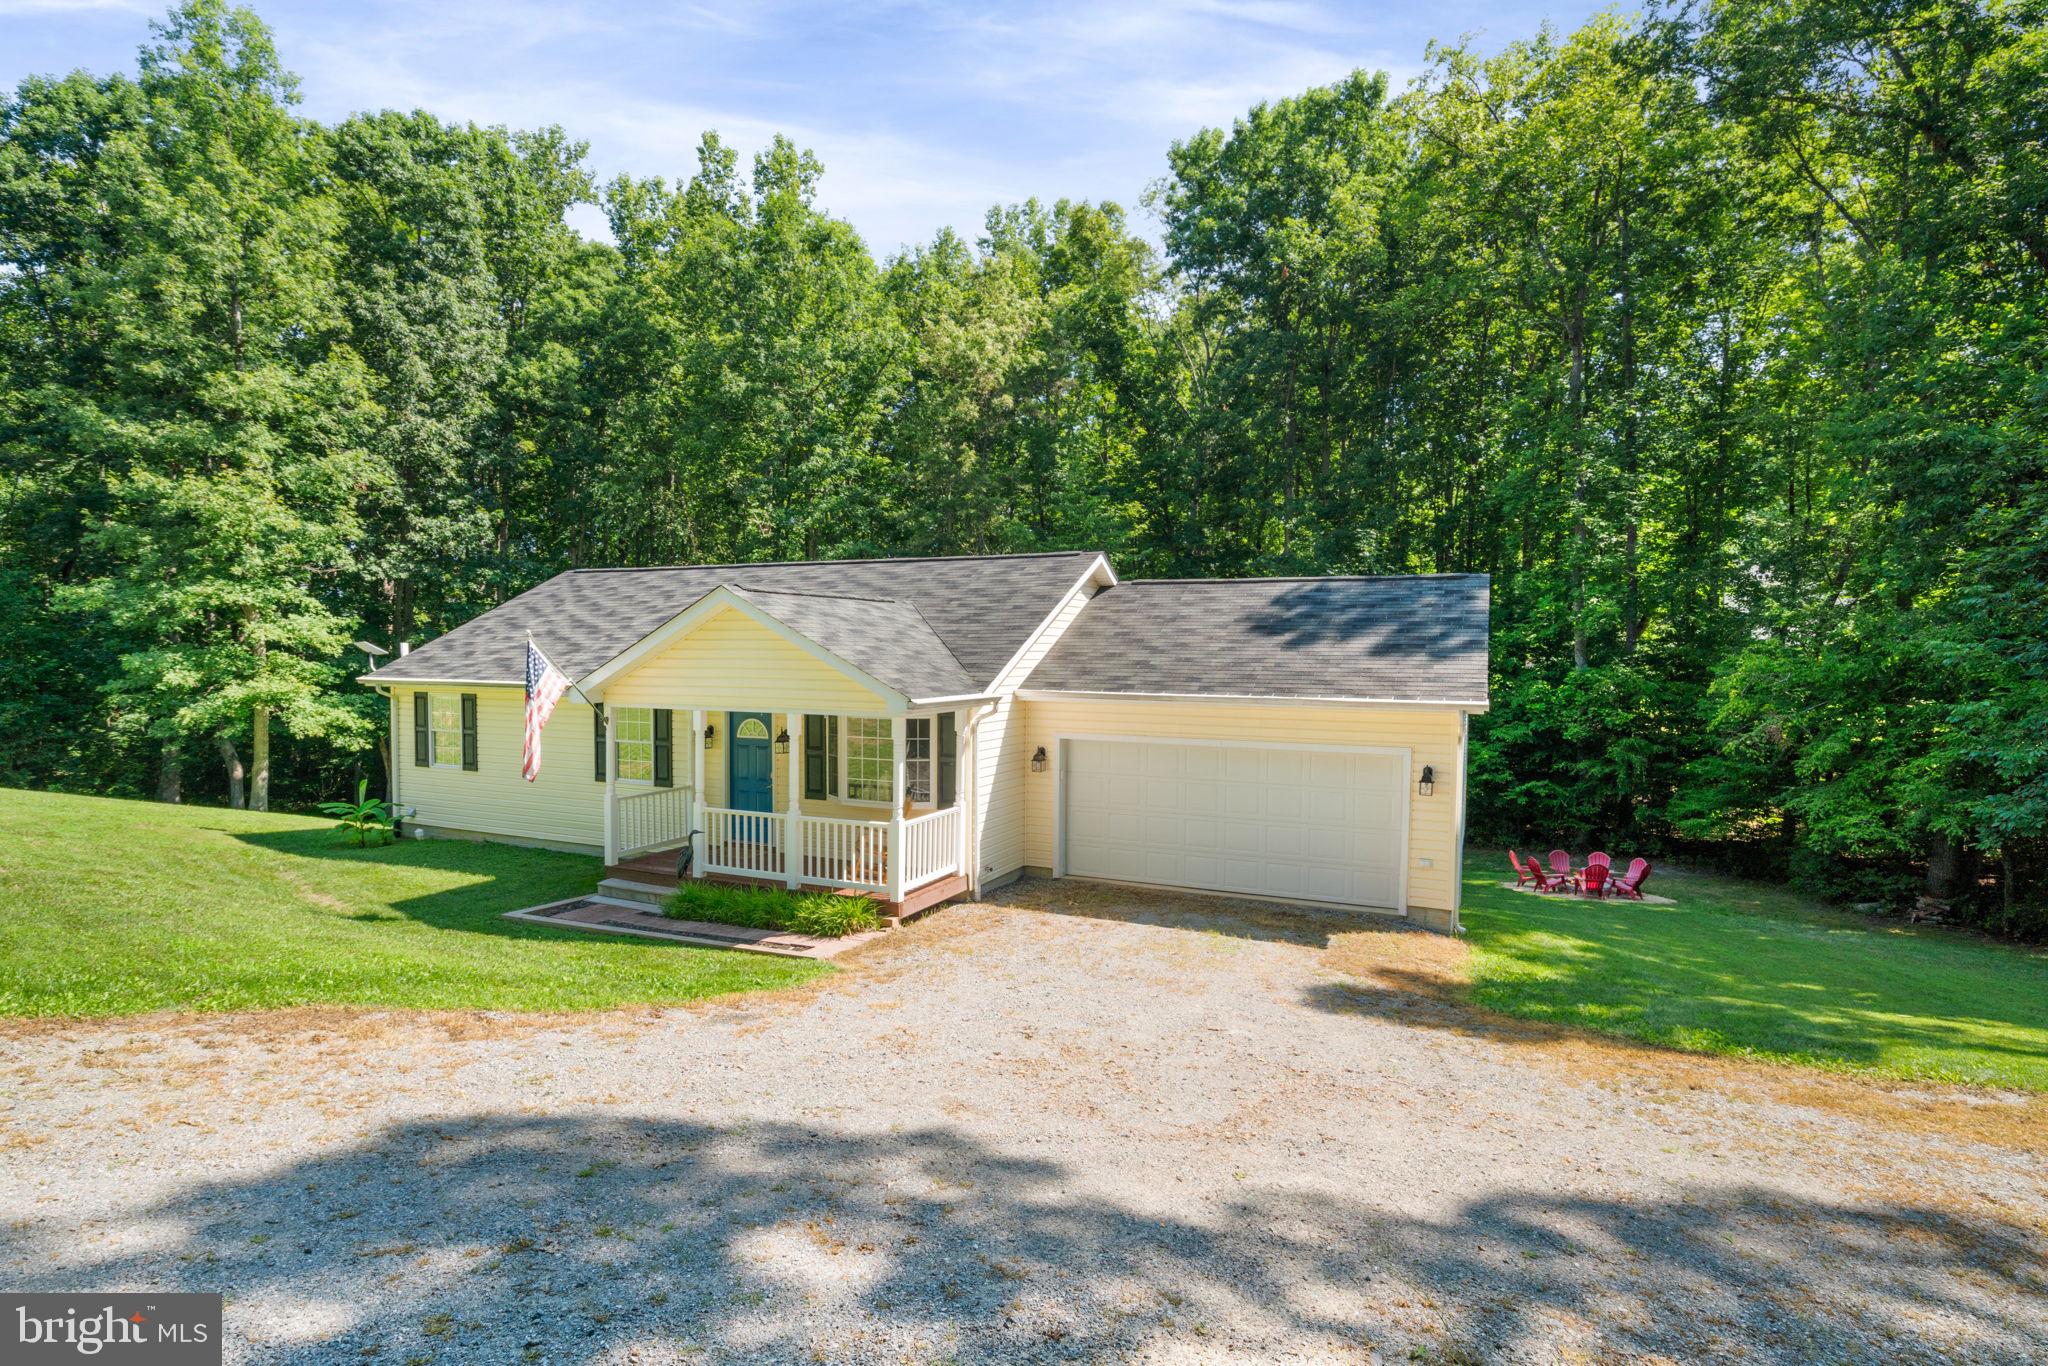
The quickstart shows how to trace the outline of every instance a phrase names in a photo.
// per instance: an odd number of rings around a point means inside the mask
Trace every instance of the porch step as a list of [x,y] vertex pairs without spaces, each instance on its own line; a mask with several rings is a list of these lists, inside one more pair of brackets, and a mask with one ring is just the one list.
[[606,877],[674,890],[678,883],[675,868],[675,859],[672,854],[665,856],[649,856],[608,865],[605,870]]
[[604,879],[598,884],[597,893],[600,898],[640,906],[659,908],[676,889],[673,880],[666,886],[653,883],[637,876],[629,878],[612,876]]

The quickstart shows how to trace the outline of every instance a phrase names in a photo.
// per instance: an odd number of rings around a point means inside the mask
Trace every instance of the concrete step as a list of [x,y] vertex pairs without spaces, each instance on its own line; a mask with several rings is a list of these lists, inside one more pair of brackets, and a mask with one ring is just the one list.
[[664,886],[617,877],[608,877],[600,881],[597,891],[600,898],[659,909],[676,889],[672,886]]

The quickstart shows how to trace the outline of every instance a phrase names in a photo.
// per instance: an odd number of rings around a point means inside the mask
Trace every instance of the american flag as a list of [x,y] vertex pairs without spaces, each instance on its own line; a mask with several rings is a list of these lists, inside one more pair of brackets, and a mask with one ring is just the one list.
[[556,706],[570,686],[570,681],[540,650],[529,637],[527,644],[525,680],[526,700],[522,771],[527,782],[535,781],[540,770],[542,757],[542,731]]

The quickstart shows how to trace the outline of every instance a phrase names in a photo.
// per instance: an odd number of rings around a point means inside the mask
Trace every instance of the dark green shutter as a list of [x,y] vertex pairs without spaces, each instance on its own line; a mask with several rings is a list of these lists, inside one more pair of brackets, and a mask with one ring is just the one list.
[[841,793],[839,768],[840,758],[839,734],[840,726],[840,718],[834,715],[827,718],[827,774],[828,796],[836,797]]
[[603,703],[592,703],[591,707],[594,730],[594,776],[596,781],[601,782],[606,780],[607,760],[607,742],[604,707]]
[[671,709],[656,708],[653,712],[653,755],[654,781],[656,785],[666,787],[673,786],[673,713]]
[[957,774],[957,738],[955,730],[955,713],[947,712],[938,716],[937,805],[941,809],[953,806],[956,796]]
[[413,694],[414,700],[414,766],[428,767],[431,762],[430,697],[426,692],[417,692]]
[[823,715],[805,715],[803,723],[803,795],[806,800],[824,800],[828,793],[827,751],[827,720]]
[[475,772],[478,768],[478,718],[477,697],[473,694],[461,694],[462,741],[462,766],[464,770]]

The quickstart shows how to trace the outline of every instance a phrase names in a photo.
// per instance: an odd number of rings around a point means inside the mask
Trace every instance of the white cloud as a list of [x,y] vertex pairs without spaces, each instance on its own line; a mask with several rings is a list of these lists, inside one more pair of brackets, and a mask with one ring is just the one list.
[[[527,127],[554,122],[591,143],[591,167],[602,181],[616,174],[688,176],[700,133],[714,127],[746,157],[780,131],[817,152],[827,167],[820,201],[855,224],[880,255],[949,225],[972,237],[989,206],[1029,196],[1115,198],[1131,209],[1165,168],[1167,146],[1206,125],[1226,125],[1251,107],[1364,68],[1391,70],[1397,86],[1419,68],[1425,39],[1466,28],[1477,10],[1520,33],[1536,26],[1509,18],[1519,0],[1438,0],[1438,12],[1418,18],[1394,6],[1322,0],[1139,0],[1023,6],[908,0],[853,6],[809,0],[674,4],[648,0],[257,0],[286,62],[302,75],[306,111],[324,119],[375,107],[426,108],[446,117]],[[38,38],[29,70],[72,65],[127,66],[146,30],[120,12],[160,13],[160,0],[0,0],[0,12],[30,15],[13,26]],[[0,78],[24,75],[0,55]]]

